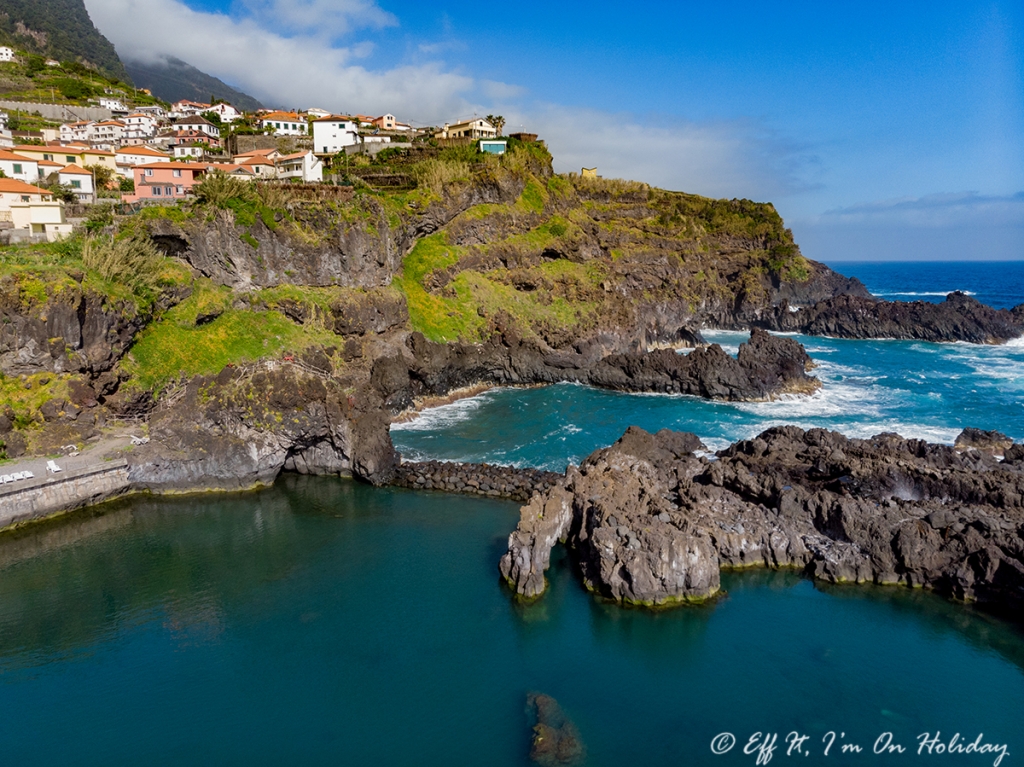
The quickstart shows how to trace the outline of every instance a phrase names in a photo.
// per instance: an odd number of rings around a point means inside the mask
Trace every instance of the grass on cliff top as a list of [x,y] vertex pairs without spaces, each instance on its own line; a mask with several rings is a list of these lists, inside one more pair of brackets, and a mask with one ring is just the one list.
[[[433,341],[481,341],[488,324],[488,318],[502,311],[514,318],[526,336],[534,335],[542,328],[572,329],[592,320],[599,307],[599,302],[571,301],[545,290],[522,291],[480,272],[469,270],[461,272],[449,283],[444,296],[429,292],[424,286],[424,280],[433,272],[455,264],[467,248],[449,245],[443,232],[421,239],[403,262],[403,271],[395,281],[395,286],[407,296],[411,326]],[[543,262],[531,270],[541,278],[553,281],[577,281],[586,285],[597,285],[603,277],[603,269],[598,263],[578,264],[563,260]],[[552,229],[566,226],[559,220],[545,224],[532,232],[509,239],[536,250],[553,240]]]
[[[131,377],[130,385],[138,389],[158,392],[180,376],[213,375],[230,363],[238,364],[281,355],[289,351],[297,352],[311,346],[337,344],[337,336],[316,324],[299,325],[276,311],[257,311],[231,308],[231,290],[204,279],[197,281],[193,295],[144,329],[122,365]],[[197,326],[197,319],[218,314],[215,318]]]
[[190,269],[175,259],[160,257],[154,259],[145,280],[136,280],[129,286],[116,269],[90,268],[83,257],[83,245],[87,242],[99,242],[98,238],[76,236],[58,242],[33,245],[14,245],[0,248],[0,284],[5,291],[17,291],[20,303],[27,308],[41,305],[65,292],[80,290],[102,295],[110,305],[119,306],[129,312],[142,312],[151,307],[162,290],[185,284],[191,279]]

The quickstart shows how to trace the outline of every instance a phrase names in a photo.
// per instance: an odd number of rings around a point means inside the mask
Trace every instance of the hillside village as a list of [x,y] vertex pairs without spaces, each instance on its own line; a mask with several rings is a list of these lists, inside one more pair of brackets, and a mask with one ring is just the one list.
[[[295,184],[350,184],[349,167],[388,149],[474,145],[479,152],[503,154],[508,140],[501,138],[505,120],[499,116],[459,118],[438,127],[415,127],[392,115],[340,114],[313,106],[301,112],[263,109],[247,113],[224,101],[162,103],[147,92],[111,84],[100,94],[59,105],[5,100],[0,115],[0,242],[51,242],[70,235],[75,218],[85,218],[84,206],[115,203],[134,206],[173,203],[192,196],[193,186],[211,174],[222,174],[239,180]],[[19,63],[25,56],[9,47],[0,46],[0,66]],[[62,63],[47,59],[44,66],[59,69]],[[512,134],[533,141],[533,134]]]

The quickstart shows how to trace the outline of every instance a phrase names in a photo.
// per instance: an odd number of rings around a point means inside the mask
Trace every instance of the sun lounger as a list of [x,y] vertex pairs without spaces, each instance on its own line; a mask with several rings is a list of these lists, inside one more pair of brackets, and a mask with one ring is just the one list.
[[48,460],[47,465],[47,470],[52,473],[58,473],[64,470],[59,466],[52,460]]
[[33,479],[34,477],[34,473],[30,471],[27,470],[23,472],[23,478],[26,479]]
[[10,482],[14,481],[10,475],[0,475],[0,483],[6,484]]

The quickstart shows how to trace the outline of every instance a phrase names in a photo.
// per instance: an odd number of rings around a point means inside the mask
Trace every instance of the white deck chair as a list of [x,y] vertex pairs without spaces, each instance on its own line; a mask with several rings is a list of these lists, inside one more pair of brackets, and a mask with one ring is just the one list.
[[47,470],[52,473],[58,473],[64,470],[59,466],[52,460],[48,460],[47,465]]

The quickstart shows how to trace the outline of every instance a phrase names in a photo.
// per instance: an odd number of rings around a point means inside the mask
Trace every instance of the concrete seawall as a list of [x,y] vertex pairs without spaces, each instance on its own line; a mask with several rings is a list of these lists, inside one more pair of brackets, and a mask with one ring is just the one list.
[[127,492],[130,487],[126,461],[122,460],[106,465],[59,474],[53,477],[43,477],[0,486],[0,530],[18,523],[98,503]]

